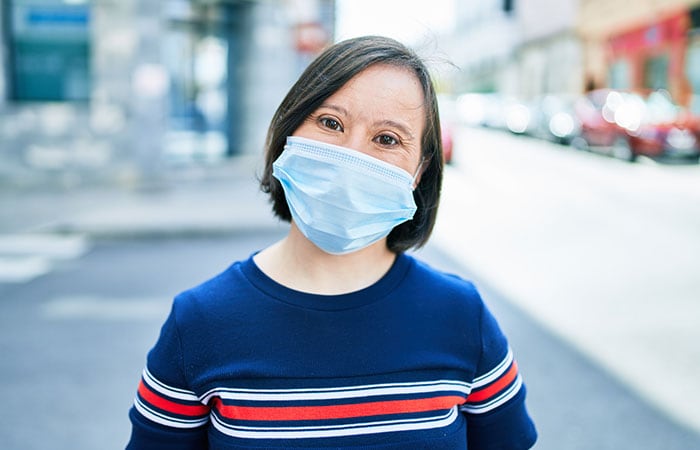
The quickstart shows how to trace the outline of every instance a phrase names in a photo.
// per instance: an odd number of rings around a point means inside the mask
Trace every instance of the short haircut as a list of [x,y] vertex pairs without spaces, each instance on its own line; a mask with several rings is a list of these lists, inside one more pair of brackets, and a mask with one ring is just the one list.
[[323,102],[345,85],[348,81],[368,67],[375,64],[385,64],[407,69],[416,76],[422,87],[424,99],[425,122],[421,142],[423,170],[419,183],[413,193],[417,208],[413,219],[396,226],[388,235],[387,245],[390,250],[396,253],[423,246],[427,242],[435,224],[442,183],[443,159],[438,105],[433,83],[425,63],[410,49],[393,39],[379,36],[364,36],[343,41],[329,47],[308,66],[280,104],[273,117],[268,131],[265,148],[265,164],[260,182],[263,192],[269,193],[275,215],[285,221],[291,221],[291,214],[281,184],[272,174],[273,163],[283,151],[287,137],[292,135],[299,127]]

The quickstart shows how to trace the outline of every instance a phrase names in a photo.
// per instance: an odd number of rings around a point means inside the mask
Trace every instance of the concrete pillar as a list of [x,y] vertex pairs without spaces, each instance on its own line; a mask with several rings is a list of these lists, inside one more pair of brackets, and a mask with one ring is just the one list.
[[166,103],[169,84],[168,74],[161,57],[161,42],[163,35],[162,1],[158,0],[140,0],[133,3],[132,21],[137,34],[137,44],[131,71],[131,91],[130,100],[131,112],[130,123],[132,144],[141,174],[145,181],[153,180],[158,174],[158,163],[160,162],[165,130],[166,112]]

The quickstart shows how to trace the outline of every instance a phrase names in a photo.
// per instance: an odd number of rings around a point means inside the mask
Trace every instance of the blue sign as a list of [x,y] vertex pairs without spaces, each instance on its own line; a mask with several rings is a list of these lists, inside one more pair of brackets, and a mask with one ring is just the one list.
[[27,23],[34,25],[73,25],[86,26],[89,21],[89,15],[87,10],[83,11],[49,10],[51,9],[42,10],[36,9],[27,10],[26,19]]

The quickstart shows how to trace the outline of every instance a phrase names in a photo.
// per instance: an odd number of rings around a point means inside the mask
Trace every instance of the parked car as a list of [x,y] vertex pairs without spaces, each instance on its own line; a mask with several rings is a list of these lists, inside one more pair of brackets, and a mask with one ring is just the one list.
[[438,105],[440,114],[441,126],[440,128],[443,151],[443,161],[447,164],[451,164],[453,159],[455,122],[456,124],[457,122],[456,100],[451,96],[446,94],[438,94]]
[[566,145],[570,144],[573,139],[580,134],[580,124],[576,116],[575,107],[577,96],[548,94],[535,100],[530,107],[532,117],[529,134],[537,138]]
[[642,93],[604,89],[592,91],[578,100],[575,107],[576,116],[581,128],[579,134],[572,142],[574,146],[608,154],[621,159],[632,161],[642,155],[653,158],[663,158],[667,157],[697,159],[700,155],[700,122],[697,117],[675,104],[668,93],[662,89]]
[[443,159],[445,164],[451,164],[453,159],[453,153],[454,143],[453,130],[450,125],[441,125],[441,137],[443,152]]
[[502,114],[505,120],[505,126],[507,130],[514,134],[520,135],[523,134],[531,134],[533,128],[535,115],[534,112],[533,105],[514,99],[509,99],[503,102],[503,106]]
[[508,102],[504,97],[497,93],[478,93],[471,92],[462,94],[457,98],[456,105],[456,112],[460,123],[468,126],[481,127],[485,127],[503,130],[507,129],[506,118],[504,112]]

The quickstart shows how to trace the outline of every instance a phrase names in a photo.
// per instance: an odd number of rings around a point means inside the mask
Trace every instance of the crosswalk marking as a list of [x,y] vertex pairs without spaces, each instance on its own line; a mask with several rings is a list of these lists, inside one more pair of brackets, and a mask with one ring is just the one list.
[[0,283],[24,283],[50,272],[59,262],[78,258],[89,250],[89,242],[83,235],[44,234],[14,234],[0,235]]
[[20,283],[25,282],[49,272],[53,266],[47,258],[32,256],[27,257],[0,257],[0,282],[5,283]]
[[11,234],[7,235],[0,235],[0,255],[16,255],[39,254],[49,257],[59,259],[72,259],[80,256],[87,250],[88,244],[87,239],[82,235],[74,234],[70,235],[56,234]]
[[128,320],[142,320],[146,321],[163,320],[167,315],[171,304],[170,297],[166,295],[161,297],[148,297],[114,298],[94,296],[59,297],[50,300],[42,306],[42,314],[45,319],[55,320],[88,319],[109,321]]

